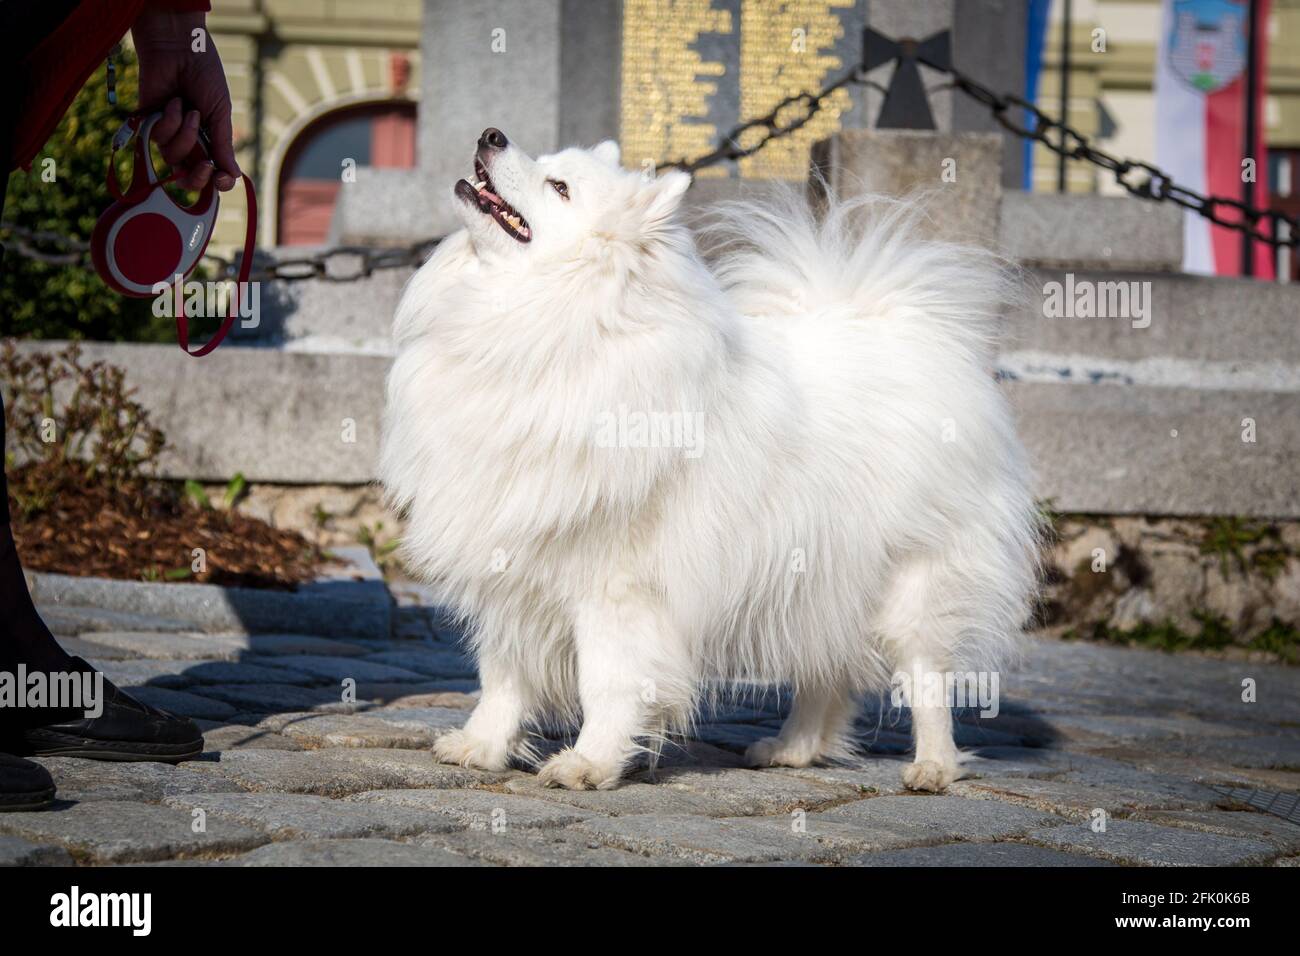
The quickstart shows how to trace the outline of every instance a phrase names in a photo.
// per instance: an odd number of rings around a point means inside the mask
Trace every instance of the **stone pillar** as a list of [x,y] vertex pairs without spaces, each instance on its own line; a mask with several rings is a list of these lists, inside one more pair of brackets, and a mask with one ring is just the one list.
[[[1027,29],[1027,0],[981,0],[977,3],[960,0],[868,0],[867,24],[889,37],[922,39],[945,29],[951,32],[953,63],[959,69],[997,92],[1023,93],[1025,80],[1025,52]],[[929,98],[939,132],[997,132],[1004,139],[1001,169],[1002,185],[1017,189],[1021,183],[1022,152],[1021,139],[1003,131],[987,109],[958,91],[949,89],[932,91]],[[947,76],[921,65],[922,78],[927,90],[947,84]],[[872,121],[878,114],[883,97],[877,91],[869,91],[868,114]],[[893,67],[882,67],[873,73],[871,79],[887,84]]]
[[936,196],[927,228],[932,237],[998,248],[1001,199],[1002,144],[999,136],[988,133],[943,133],[909,130],[845,130],[816,145],[813,158],[835,195],[875,193],[904,198],[926,191]]
[[459,227],[451,197],[455,181],[472,173],[472,153],[483,129],[494,125],[534,157],[574,143],[589,145],[618,135],[622,0],[424,0],[421,49],[422,85],[417,124],[417,170],[363,169],[340,193],[331,230],[331,242],[400,243],[447,233]]
[[454,182],[472,171],[471,156],[482,129],[492,126],[502,129],[510,139],[533,155],[554,151],[558,145],[560,98],[560,0],[425,0],[421,43],[422,87],[418,116],[417,163],[437,181],[446,181],[448,194]]

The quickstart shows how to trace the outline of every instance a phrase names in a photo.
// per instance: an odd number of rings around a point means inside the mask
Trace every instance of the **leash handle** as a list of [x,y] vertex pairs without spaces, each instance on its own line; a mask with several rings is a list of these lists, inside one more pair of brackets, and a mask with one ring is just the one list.
[[[174,181],[177,177],[176,169],[160,179],[154,166],[149,144],[153,127],[162,115],[160,111],[152,114],[135,114],[128,118],[114,136],[106,177],[108,191],[119,201],[133,200],[159,185]],[[245,189],[247,213],[245,238],[241,263],[228,313],[213,338],[195,351],[190,348],[189,321],[184,311],[184,275],[174,293],[178,345],[186,354],[197,358],[211,353],[224,341],[238,316],[241,294],[250,276],[256,237],[257,204],[253,182],[247,174],[241,174]],[[115,155],[135,138],[134,168],[131,185],[124,191],[117,176]],[[199,139],[187,159],[197,161],[211,159],[205,136],[200,129]],[[142,179],[138,172],[142,169],[145,175]],[[209,183],[208,190],[215,188]]]

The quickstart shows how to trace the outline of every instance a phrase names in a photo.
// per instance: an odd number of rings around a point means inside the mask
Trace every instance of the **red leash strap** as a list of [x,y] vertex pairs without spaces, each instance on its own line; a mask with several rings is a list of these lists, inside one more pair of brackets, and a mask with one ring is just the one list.
[[228,314],[212,339],[195,351],[190,350],[188,322],[183,305],[183,278],[180,288],[176,289],[173,296],[175,305],[178,344],[191,357],[201,357],[215,350],[227,336],[239,314],[241,295],[247,284],[251,269],[256,236],[257,205],[255,191],[251,180],[247,174],[242,174],[245,190],[247,211],[246,232],[240,267],[233,294],[230,298]]

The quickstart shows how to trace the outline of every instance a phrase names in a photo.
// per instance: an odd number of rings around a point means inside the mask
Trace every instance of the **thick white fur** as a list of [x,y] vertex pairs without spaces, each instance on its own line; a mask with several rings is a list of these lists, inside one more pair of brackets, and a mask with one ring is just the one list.
[[[617,167],[617,149],[610,143],[532,160],[514,146],[488,157],[494,185],[531,223],[535,241],[519,245],[472,205],[461,203],[467,228],[446,239],[406,289],[394,325],[400,351],[388,382],[381,474],[392,503],[407,513],[404,556],[463,620],[480,666],[483,697],[464,729],[438,740],[436,755],[445,761],[498,770],[523,749],[529,722],[552,715],[582,720],[577,742],[540,768],[546,784],[611,788],[644,740],[685,729],[709,682],[780,683],[794,688],[793,713],[779,734],[750,748],[752,763],[800,765],[844,754],[860,696],[886,686],[892,673],[995,669],[1015,646],[1035,583],[1037,526],[1026,460],[991,372],[992,347],[1007,284],[995,260],[977,249],[918,238],[914,205],[873,198],[833,201],[819,218],[794,191],[770,204],[735,204],[722,211],[712,235],[722,249],[711,269],[675,209],[687,182],[681,173],[649,180]],[[697,456],[675,447],[603,447],[597,428],[620,410],[690,415],[702,426]],[[916,759],[903,776],[912,788],[940,790],[960,774],[949,709],[913,708]],[[569,185],[565,201],[548,180]]]

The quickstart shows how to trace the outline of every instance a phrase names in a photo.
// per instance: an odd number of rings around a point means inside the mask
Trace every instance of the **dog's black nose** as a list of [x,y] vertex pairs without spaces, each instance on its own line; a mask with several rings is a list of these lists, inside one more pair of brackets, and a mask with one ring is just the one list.
[[508,141],[505,135],[498,129],[490,127],[484,130],[478,141],[478,147],[486,149],[494,149],[501,150],[507,147]]

